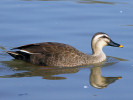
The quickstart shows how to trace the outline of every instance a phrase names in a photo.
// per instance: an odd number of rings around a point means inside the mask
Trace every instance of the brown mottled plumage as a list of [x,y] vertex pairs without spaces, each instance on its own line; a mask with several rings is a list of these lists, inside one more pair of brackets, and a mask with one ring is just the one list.
[[[51,42],[38,43],[34,44],[30,44],[14,48],[11,50],[18,49],[20,50],[16,51],[7,51],[7,53],[14,57],[16,59],[23,60],[31,63],[34,64],[45,66],[56,66],[67,67],[78,66],[91,64],[100,62],[105,60],[106,58],[105,54],[103,53],[102,48],[111,42],[112,42],[108,36],[107,34],[100,32],[96,34],[95,34],[92,40],[92,45],[93,55],[88,55],[84,53],[81,52],[75,48],[69,45],[61,43]],[[113,43],[109,45],[114,46],[121,47],[119,46],[122,46],[113,42]]]

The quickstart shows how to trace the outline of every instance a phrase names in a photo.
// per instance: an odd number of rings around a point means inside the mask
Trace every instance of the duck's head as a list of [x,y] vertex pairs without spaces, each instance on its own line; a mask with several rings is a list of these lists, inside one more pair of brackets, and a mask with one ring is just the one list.
[[109,46],[118,47],[122,48],[123,46],[117,43],[113,42],[107,34],[102,32],[99,32],[97,33],[93,36],[91,44],[92,46],[93,52],[95,48],[96,49],[101,49],[105,46]]

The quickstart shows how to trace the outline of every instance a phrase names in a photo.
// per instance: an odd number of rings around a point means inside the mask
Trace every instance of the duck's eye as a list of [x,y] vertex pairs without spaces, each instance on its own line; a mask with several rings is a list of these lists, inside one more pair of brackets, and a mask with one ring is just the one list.
[[110,38],[105,36],[102,36],[102,38],[110,40]]
[[102,36],[102,38],[108,38],[106,36]]

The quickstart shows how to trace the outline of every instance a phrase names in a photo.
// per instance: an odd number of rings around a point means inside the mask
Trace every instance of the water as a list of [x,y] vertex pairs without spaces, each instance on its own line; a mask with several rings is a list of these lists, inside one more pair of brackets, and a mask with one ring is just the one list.
[[[123,0],[73,0],[71,1],[63,0],[11,0],[1,0],[0,3],[0,100],[45,100],[86,100],[90,99],[101,100],[119,100],[117,99],[126,100],[124,99],[133,100],[133,90],[132,86],[133,80],[132,78],[133,74],[133,64],[132,51],[133,47],[132,45],[133,41],[132,37],[133,23],[132,16],[133,18],[133,1],[129,0],[121,1]],[[11,49],[13,47],[31,43],[35,43],[49,41],[60,42],[68,44],[73,46],[85,53],[91,53],[90,43],[92,35],[96,32],[104,32],[108,33],[113,40],[118,43],[124,45],[124,48],[105,47],[104,52],[109,56],[106,64],[89,66],[85,66],[73,68],[66,68],[60,69],[56,68],[42,67],[29,64],[19,60],[15,60],[3,51]],[[116,59],[111,57],[117,57]]]

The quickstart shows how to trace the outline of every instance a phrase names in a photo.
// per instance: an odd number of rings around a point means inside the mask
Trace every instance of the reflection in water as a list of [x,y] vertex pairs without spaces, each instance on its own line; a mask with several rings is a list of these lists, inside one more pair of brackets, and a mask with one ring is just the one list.
[[93,3],[94,5],[94,3],[107,4],[115,4],[117,2],[111,2],[105,1],[99,0],[101,1],[95,0],[79,0],[80,3]]
[[[114,82],[115,82],[115,80],[122,78],[120,77],[105,77],[101,76],[101,67],[103,67],[111,65],[117,63],[121,60],[124,60],[122,59],[115,58],[115,59],[111,57],[108,57],[107,61],[102,63],[89,66],[80,67],[66,68],[45,67],[37,66],[27,63],[24,62],[19,60],[7,61],[2,61],[1,64],[4,64],[2,65],[9,67],[12,71],[16,71],[13,73],[15,74],[9,75],[0,76],[1,78],[5,78],[22,77],[27,77],[40,76],[44,78],[42,79],[57,80],[66,79],[66,77],[55,76],[55,75],[64,74],[76,73],[80,70],[84,68],[91,68],[90,81],[91,86],[95,87],[96,88],[104,88],[108,86],[110,84]],[[21,71],[21,73],[17,73],[20,71]]]
[[118,79],[121,79],[123,77],[105,77],[101,76],[101,67],[92,67],[91,70],[90,79],[90,83],[93,87],[101,89],[101,88],[105,88],[110,84],[114,82]]
[[133,26],[133,25],[126,25],[129,26]]
[[121,77],[107,77],[101,76],[101,67],[109,66],[119,62],[120,61],[126,61],[128,60],[114,57],[108,56],[106,62],[103,62],[105,63],[101,65],[100,63],[100,65],[96,65],[91,68],[90,79],[89,77],[90,83],[90,85],[96,88],[100,89],[105,88],[110,84],[116,81],[117,80],[123,78]]
[[66,79],[65,77],[58,77],[53,75],[63,74],[70,73],[74,73],[78,72],[78,68],[63,68],[47,67],[33,65],[19,60],[13,59],[15,60],[9,61],[2,61],[1,63],[8,67],[10,67],[11,70],[16,71],[26,71],[21,73],[16,73],[12,75],[8,75],[2,76],[1,77],[5,78],[20,77],[28,77],[39,76],[43,77],[43,79],[55,80]]
[[[119,2],[111,2],[100,0],[71,0],[73,1],[81,3],[85,3],[92,4],[98,3],[103,4],[115,4]],[[68,1],[66,0],[22,0],[25,1]]]
[[6,48],[2,46],[0,46],[0,49],[5,50],[6,50]]

